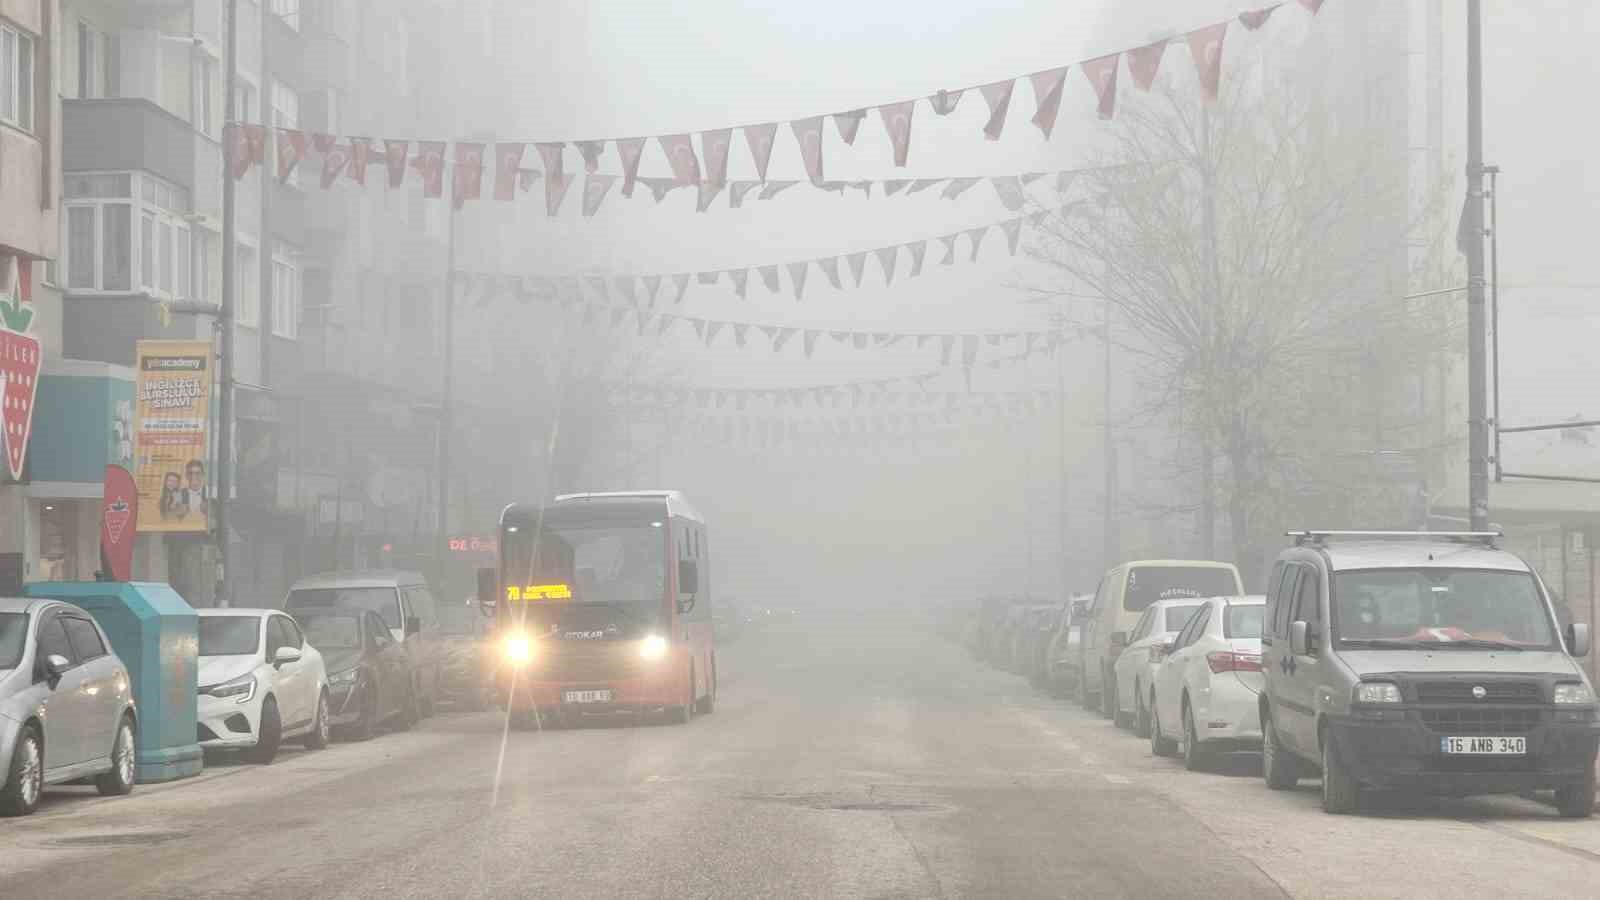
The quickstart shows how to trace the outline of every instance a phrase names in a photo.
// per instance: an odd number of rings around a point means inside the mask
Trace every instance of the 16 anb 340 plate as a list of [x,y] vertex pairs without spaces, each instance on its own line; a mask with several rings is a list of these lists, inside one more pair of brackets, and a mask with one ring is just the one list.
[[612,701],[612,690],[580,690],[578,691],[565,691],[563,695],[564,702],[576,704],[593,703],[607,703]]
[[1526,755],[1526,738],[1522,736],[1495,736],[1473,737],[1451,736],[1441,738],[1441,752],[1447,755]]

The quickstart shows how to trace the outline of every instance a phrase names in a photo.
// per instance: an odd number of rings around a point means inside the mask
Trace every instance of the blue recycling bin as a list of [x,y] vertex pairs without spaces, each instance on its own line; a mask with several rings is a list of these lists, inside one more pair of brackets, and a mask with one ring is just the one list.
[[114,650],[128,668],[139,718],[137,749],[137,780],[142,783],[169,781],[198,774],[203,766],[203,755],[197,740],[198,617],[194,609],[166,583],[43,582],[24,585],[26,596],[56,599],[76,604],[91,614],[108,635]]

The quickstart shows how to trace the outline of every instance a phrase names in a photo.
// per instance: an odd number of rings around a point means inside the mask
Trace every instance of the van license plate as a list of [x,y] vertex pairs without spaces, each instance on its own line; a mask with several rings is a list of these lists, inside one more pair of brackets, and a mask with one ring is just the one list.
[[1441,751],[1448,755],[1526,755],[1526,738],[1521,736],[1512,737],[1441,737]]
[[584,690],[582,691],[565,691],[563,697],[565,703],[606,703],[612,701],[612,690]]

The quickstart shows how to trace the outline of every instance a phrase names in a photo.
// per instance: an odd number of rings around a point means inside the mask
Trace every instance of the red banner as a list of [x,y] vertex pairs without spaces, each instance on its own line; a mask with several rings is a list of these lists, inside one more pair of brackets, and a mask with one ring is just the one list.
[[105,574],[111,581],[126,582],[132,580],[132,563],[137,527],[138,490],[134,479],[127,469],[117,465],[107,465],[104,478],[101,530],[100,534],[101,552],[106,570]]

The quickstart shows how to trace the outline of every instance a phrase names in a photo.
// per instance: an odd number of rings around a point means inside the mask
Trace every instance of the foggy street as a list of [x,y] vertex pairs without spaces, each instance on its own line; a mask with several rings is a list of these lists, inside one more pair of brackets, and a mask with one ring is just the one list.
[[312,754],[290,751],[272,766],[221,765],[201,776],[211,783],[144,786],[127,799],[101,799],[85,788],[52,789],[35,817],[7,822],[0,834],[0,879],[5,897],[478,897],[551,896],[1173,897],[1218,896],[1444,897],[1490,888],[1499,896],[1579,896],[1600,873],[1600,824],[1561,820],[1541,803],[1514,798],[1455,801],[1385,798],[1360,818],[1325,816],[1313,781],[1286,795],[1264,789],[1255,757],[1241,756],[1215,773],[1190,773],[1098,718],[1030,691],[1021,679],[981,667],[961,648],[912,623],[851,615],[766,631],[727,646],[718,709],[683,726],[586,726],[571,731],[509,732],[501,767],[501,714],[441,714],[418,730]]

